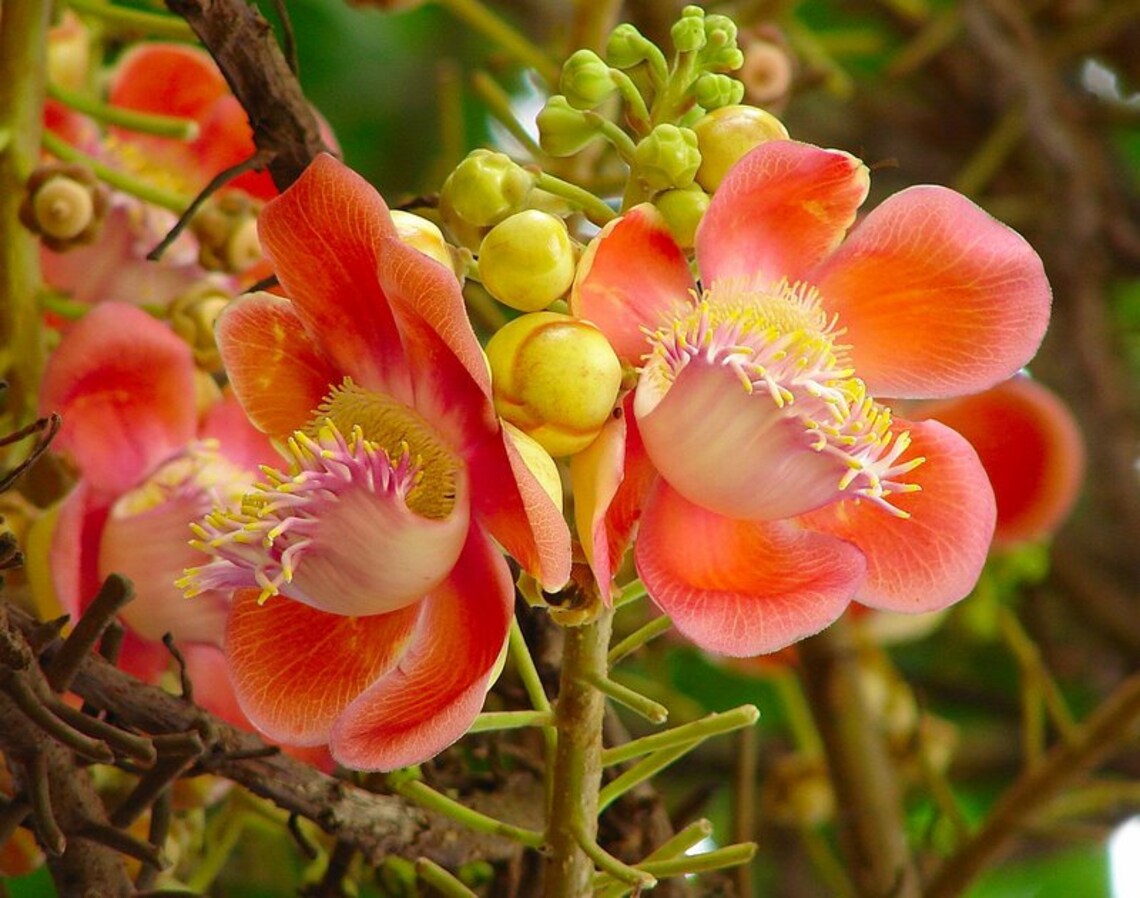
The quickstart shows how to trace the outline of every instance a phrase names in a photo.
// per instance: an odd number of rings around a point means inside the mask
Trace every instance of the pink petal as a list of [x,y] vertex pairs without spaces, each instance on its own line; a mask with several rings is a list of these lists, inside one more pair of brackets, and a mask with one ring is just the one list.
[[63,613],[78,617],[94,597],[101,582],[98,569],[98,556],[104,525],[109,512],[109,505],[106,498],[95,495],[89,483],[80,480],[54,511],[56,518],[51,532],[48,559],[55,599]]
[[689,301],[694,284],[685,256],[677,245],[659,212],[649,203],[634,208],[621,218],[607,225],[588,247],[580,263],[570,298],[570,310],[575,316],[589,320],[602,330],[623,362],[636,365],[647,348],[641,326],[655,328],[663,324],[671,311]]
[[341,764],[358,769],[390,770],[427,760],[463,736],[480,710],[506,641],[514,602],[513,582],[503,556],[478,527],[472,527],[466,548],[450,578],[423,602],[422,612],[400,663],[355,700],[336,721],[329,741],[332,754]]
[[43,413],[58,411],[64,419],[53,448],[71,455],[92,487],[112,493],[123,492],[194,436],[197,419],[194,363],[188,346],[164,325],[134,306],[109,302],[93,309],[69,331],[49,361],[41,387],[40,408]]
[[265,434],[254,427],[245,413],[233,392],[227,389],[222,399],[210,407],[203,420],[200,429],[200,437],[218,440],[221,454],[228,462],[256,473],[262,465],[277,466],[281,464],[281,458]]
[[976,450],[993,487],[998,511],[994,545],[1006,545],[1038,539],[1051,534],[1070,512],[1077,498],[1085,466],[1085,455],[1082,437],[1070,410],[1056,395],[1030,377],[1018,376],[983,393],[921,406],[914,417],[939,420],[966,438]]
[[927,460],[907,475],[906,479],[921,486],[921,491],[890,496],[892,504],[912,517],[901,519],[864,500],[846,500],[797,519],[802,526],[834,535],[861,548],[868,558],[867,578],[857,597],[861,603],[884,610],[915,612],[938,610],[963,598],[974,586],[987,556],[995,522],[994,496],[985,471],[972,447],[959,434],[934,420],[911,424],[896,418],[896,428],[909,428],[914,443],[902,460],[921,455]]
[[901,398],[941,397],[979,391],[1013,375],[1034,355],[1049,321],[1051,292],[1039,257],[1021,236],[954,191],[935,186],[918,186],[895,194],[870,213],[846,242],[813,277],[827,309],[837,313],[857,371],[873,394]]
[[396,237],[387,206],[369,183],[331,155],[319,155],[289,189],[265,206],[259,218],[259,233],[264,249],[307,330],[340,371],[353,377],[360,386],[383,392],[410,404],[411,394],[404,351],[389,299],[377,281],[378,250],[383,237]]
[[846,153],[787,140],[765,142],[742,158],[731,170],[717,191],[696,233],[695,246],[703,284],[706,288],[719,279],[764,277],[769,282],[800,280],[839,244],[868,193],[869,173],[861,161]]
[[837,618],[847,606],[862,581],[866,567],[862,553],[849,543],[821,534],[799,530],[784,522],[748,522],[722,517],[690,502],[659,479],[650,493],[635,547],[636,568],[651,597],[672,620],[679,631],[701,648],[726,655],[747,656],[775,651],[821,630]]
[[238,701],[251,722],[273,739],[304,746],[325,743],[334,720],[360,693],[399,662],[421,612],[418,604],[387,614],[364,617],[349,617],[325,613],[286,598],[272,597],[262,606],[257,603],[258,589],[236,591],[226,631],[226,652]]
[[343,377],[309,337],[291,301],[266,293],[239,296],[224,310],[217,323],[217,340],[230,382],[247,416],[256,427],[273,436],[285,436],[305,427],[323,398]]

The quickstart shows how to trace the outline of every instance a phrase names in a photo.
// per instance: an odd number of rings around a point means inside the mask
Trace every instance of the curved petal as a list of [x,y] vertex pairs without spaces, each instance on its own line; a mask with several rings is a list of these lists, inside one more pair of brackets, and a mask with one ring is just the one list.
[[784,522],[748,522],[722,517],[691,503],[659,479],[650,493],[635,547],[636,568],[651,597],[672,620],[679,631],[701,648],[726,655],[746,656],[773,652],[823,629],[842,613],[862,582],[866,567],[862,553],[852,545],[827,535],[798,530]]
[[994,545],[1006,545],[1042,538],[1055,530],[1074,506],[1086,464],[1082,437],[1068,407],[1046,387],[1026,376],[1018,376],[983,393],[921,406],[913,417],[920,419],[932,418],[942,422],[967,439],[976,450],[994,489],[997,511]]
[[511,439],[501,430],[471,450],[467,460],[471,470],[473,511],[497,542],[549,591],[561,589],[570,578],[571,554],[569,529],[560,510],[532,472]]
[[482,706],[506,641],[514,602],[513,582],[503,557],[478,527],[472,527],[463,553],[449,579],[425,599],[412,639],[399,664],[355,700],[336,721],[331,734],[330,749],[339,762],[352,768],[385,771],[425,761],[454,742],[467,731]]
[[906,519],[890,515],[872,503],[860,500],[845,500],[796,519],[802,526],[836,536],[861,548],[868,558],[867,579],[856,597],[861,603],[884,610],[915,612],[938,610],[964,597],[975,585],[987,555],[995,524],[994,496],[985,472],[969,442],[937,420],[910,424],[896,418],[898,428],[908,427],[913,441],[908,457],[923,456],[927,460],[907,475],[908,480],[921,486],[921,491],[891,496],[891,504],[912,516]]
[[[189,145],[198,160],[203,186],[219,173],[249,159],[257,151],[248,117],[238,99],[228,94],[219,98],[201,122],[200,135]],[[268,169],[246,171],[226,183],[225,189],[239,190],[258,199],[267,200],[279,195]]]
[[404,351],[389,301],[377,281],[377,254],[381,238],[397,236],[386,204],[370,184],[334,157],[323,153],[315,158],[296,182],[264,208],[257,221],[263,248],[306,328],[339,370],[353,377],[363,388],[379,390],[409,405],[412,398]]
[[791,282],[799,281],[839,244],[869,191],[869,173],[861,161],[846,153],[788,140],[772,140],[757,147],[736,163],[718,189],[696,233],[695,246],[702,282],[707,287],[719,279],[762,276],[773,283],[785,277]]
[[1021,236],[954,191],[936,186],[917,186],[897,193],[873,210],[813,278],[827,310],[837,313],[856,369],[872,394],[900,398],[942,397],[980,391],[1015,374],[1035,354],[1049,321],[1051,293],[1040,258]]
[[115,493],[128,489],[152,468],[193,438],[196,429],[195,370],[189,347],[161,323],[136,307],[110,302],[94,308],[70,329],[49,361],[39,395],[42,413],[59,412],[64,418],[53,448],[72,454],[84,477],[97,489]]
[[205,415],[200,428],[200,436],[205,439],[212,439],[218,441],[220,454],[230,463],[253,472],[257,472],[262,465],[276,466],[281,464],[281,458],[265,434],[254,427],[232,391],[227,389],[221,400],[212,405]]
[[47,555],[55,601],[63,612],[75,619],[82,613],[99,588],[98,557],[103,528],[109,511],[107,499],[95,496],[89,484],[81,480],[54,510],[55,519]]
[[648,347],[641,326],[655,328],[664,324],[672,310],[689,302],[694,283],[686,260],[659,212],[649,203],[634,208],[621,218],[607,225],[589,245],[578,267],[569,302],[572,314],[592,322],[606,335],[618,356],[628,364],[637,365]]
[[232,387],[247,416],[256,427],[273,436],[287,436],[306,426],[314,411],[333,386],[341,382],[342,376],[310,338],[290,301],[268,293],[242,295],[229,304],[218,319],[216,333],[218,346]]
[[110,84],[108,97],[110,104],[134,110],[197,120],[218,98],[228,93],[226,82],[210,56],[202,50],[180,44],[152,42],[138,44],[123,54],[117,65]]
[[281,597],[271,597],[263,606],[258,603],[258,589],[236,591],[227,624],[225,648],[238,701],[251,722],[273,739],[297,745],[314,745],[326,742],[334,720],[363,690],[395,666],[406,647],[421,611],[418,604],[387,614],[364,617],[349,617],[325,613]]

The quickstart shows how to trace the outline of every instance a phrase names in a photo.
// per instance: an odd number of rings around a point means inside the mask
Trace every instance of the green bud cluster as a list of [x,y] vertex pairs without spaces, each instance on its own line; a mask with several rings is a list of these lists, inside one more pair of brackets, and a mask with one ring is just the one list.
[[535,185],[537,177],[504,154],[484,149],[476,149],[469,154],[446,179],[440,191],[440,215],[458,242],[475,249],[487,229],[526,207],[526,200]]
[[635,150],[633,163],[636,176],[651,190],[656,191],[687,187],[692,184],[701,163],[701,158],[696,134],[690,129],[670,124],[660,124],[639,143]]
[[577,51],[569,57],[563,66],[560,81],[560,88],[568,103],[574,108],[585,110],[593,109],[600,105],[617,90],[610,68],[596,53],[586,49]]

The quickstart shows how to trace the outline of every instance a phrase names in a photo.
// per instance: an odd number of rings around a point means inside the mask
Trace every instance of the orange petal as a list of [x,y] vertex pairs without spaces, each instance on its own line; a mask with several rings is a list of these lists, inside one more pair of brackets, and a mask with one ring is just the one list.
[[481,521],[497,542],[549,591],[559,590],[569,579],[571,563],[570,533],[562,513],[528,467],[509,436],[500,431],[471,449],[467,456],[472,482],[472,506],[477,520]]
[[862,582],[866,566],[861,552],[848,543],[823,534],[799,530],[784,522],[748,522],[722,517],[688,501],[659,478],[650,494],[635,547],[636,568],[651,597],[672,620],[679,631],[701,648],[726,655],[746,656],[773,652],[823,629],[842,613]]
[[827,309],[837,313],[855,366],[872,394],[900,398],[942,397],[980,391],[1013,375],[1034,355],[1049,321],[1051,294],[1040,258],[1021,236],[960,195],[940,186],[918,186],[895,194],[871,212],[813,278]]
[[197,120],[218,98],[228,93],[226,82],[210,56],[202,50],[179,44],[152,42],[138,44],[123,54],[115,70],[109,89],[109,104],[134,110]]
[[993,487],[998,508],[994,542],[997,546],[1044,538],[1058,527],[1075,503],[1084,471],[1085,455],[1081,434],[1068,407],[1046,387],[1026,376],[1018,376],[983,393],[947,401],[923,405],[914,416],[920,419],[934,418],[962,434],[976,450]]
[[226,634],[226,651],[239,703],[251,722],[273,739],[299,745],[313,745],[328,741],[328,733],[336,717],[369,686],[399,663],[421,612],[418,604],[391,613],[364,617],[349,617],[325,613],[282,597],[272,597],[263,605],[258,605],[258,589],[235,591]]
[[371,185],[334,157],[321,153],[290,188],[266,205],[257,221],[263,247],[305,327],[340,371],[354,378],[361,387],[380,391],[410,405],[412,397],[404,350],[389,301],[377,279],[377,255],[382,238],[396,236],[387,205]]
[[796,519],[802,526],[834,535],[861,548],[868,558],[867,578],[857,597],[861,603],[884,610],[915,612],[938,610],[964,597],[975,585],[987,555],[995,524],[994,496],[985,472],[970,444],[953,430],[935,421],[911,423],[895,418],[898,429],[908,428],[914,443],[900,462],[919,455],[927,460],[907,475],[907,480],[922,487],[918,492],[891,495],[891,504],[912,516],[906,519],[889,514],[875,504],[860,500],[845,500]]
[[[200,437],[217,440],[220,453],[228,462],[256,473],[262,465],[281,466],[281,457],[265,434],[254,427],[245,413],[232,390],[227,389],[222,399],[211,406],[204,417],[200,429]],[[296,343],[289,347],[295,351]]]
[[[219,173],[249,159],[257,151],[248,117],[240,103],[234,96],[228,95],[219,98],[202,121],[200,136],[189,145],[199,162],[202,186]],[[225,189],[240,190],[258,199],[269,200],[279,193],[267,169],[244,172],[226,183]]]
[[246,414],[255,426],[273,436],[286,436],[304,427],[332,385],[341,383],[342,377],[308,335],[291,301],[267,293],[244,294],[229,304],[218,320],[216,333],[218,345],[232,386]]
[[83,476],[96,489],[118,494],[136,484],[148,471],[192,439],[196,430],[195,369],[189,347],[164,325],[136,307],[120,303],[105,303],[93,309],[72,327],[50,359],[41,387],[39,407],[42,413],[59,412],[64,419],[53,448],[72,454]]
[[506,641],[514,602],[513,582],[503,556],[478,527],[472,527],[466,549],[448,580],[424,600],[422,612],[402,661],[351,704],[337,720],[330,739],[331,753],[341,764],[358,769],[390,770],[427,760],[463,736],[480,710]]
[[694,285],[688,264],[659,212],[652,205],[644,204],[634,208],[621,218],[607,225],[588,247],[578,267],[569,303],[573,315],[590,321],[602,330],[621,360],[636,365],[647,348],[642,326],[654,328],[664,324],[670,311],[687,302]]
[[773,283],[786,276],[792,283],[801,279],[839,244],[868,193],[869,173],[861,161],[846,153],[788,140],[773,140],[761,145],[742,158],[731,170],[718,189],[696,233],[695,244],[702,281],[706,287],[723,278],[763,276]]

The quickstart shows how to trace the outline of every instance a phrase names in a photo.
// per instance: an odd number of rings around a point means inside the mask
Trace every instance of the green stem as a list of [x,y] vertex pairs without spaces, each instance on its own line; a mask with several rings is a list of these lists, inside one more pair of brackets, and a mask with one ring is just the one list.
[[588,894],[594,871],[594,862],[581,844],[596,840],[599,786],[601,782],[602,729],[605,707],[604,695],[588,683],[591,676],[605,676],[607,651],[612,625],[612,613],[604,609],[596,620],[583,626],[566,628],[559,697],[555,711],[558,736],[557,749],[552,770],[553,794],[547,829],[544,898],[580,898]]
[[650,753],[603,787],[598,798],[599,811],[603,810],[631,789],[644,782],[682,757],[695,747],[702,740],[695,740],[691,742],[675,745]]
[[[642,867],[647,862],[673,859],[681,855],[712,834],[714,826],[706,819],[701,819],[692,823],[663,843],[643,860]],[[606,874],[600,873],[595,875],[593,882],[595,898],[620,898],[630,891],[629,887],[621,883],[616,883]]]
[[648,591],[640,579],[636,579],[622,587],[620,594],[614,601],[614,606],[615,610],[619,609],[646,596]]
[[664,706],[640,693],[609,678],[603,673],[592,672],[585,677],[587,683],[614,701],[637,713],[652,723],[662,723],[668,718],[668,711]]
[[423,882],[431,886],[448,898],[478,898],[477,894],[465,885],[451,873],[429,858],[422,857],[415,860],[415,869],[418,876]]
[[528,648],[516,618],[512,618],[509,634],[509,650],[522,683],[533,706],[537,711],[550,712],[551,705],[546,695],[539,673]]
[[622,4],[621,0],[575,0],[569,45],[572,49],[585,48],[603,54],[609,33],[615,27]]
[[522,64],[535,69],[549,85],[557,85],[560,71],[546,54],[478,0],[440,0],[441,5],[498,45]]
[[148,12],[114,5],[96,0],[67,0],[67,5],[82,15],[98,18],[108,31],[112,31],[118,36],[137,38],[140,34],[155,38],[192,42],[198,39],[188,24],[180,18],[168,14]]
[[503,822],[469,808],[435,790],[420,780],[409,780],[396,784],[393,791],[423,808],[445,815],[476,832],[505,837],[528,847],[539,848],[544,844],[544,834]]
[[753,859],[757,850],[756,843],[745,843],[728,846],[699,854],[688,854],[674,859],[642,862],[637,868],[663,878],[700,873],[748,863]]
[[669,630],[672,625],[671,619],[666,616],[658,616],[616,644],[608,653],[607,662],[611,667],[653,639]]
[[759,718],[759,711],[754,705],[744,705],[726,712],[714,713],[702,719],[678,726],[669,730],[633,740],[622,745],[609,748],[602,752],[602,762],[604,766],[611,766],[654,751],[683,744],[690,745],[713,736],[752,726]]
[[472,733],[540,726],[545,727],[553,725],[554,719],[553,714],[548,711],[506,711],[504,712],[486,712],[478,715],[468,732]]
[[199,134],[199,125],[194,120],[171,116],[144,113],[122,107],[113,106],[99,101],[82,93],[49,83],[47,87],[48,96],[93,119],[111,125],[123,127],[136,132],[185,141],[194,140]]
[[0,375],[10,380],[6,401],[17,425],[33,415],[45,353],[37,299],[41,283],[38,239],[19,221],[19,208],[24,197],[26,181],[39,163],[45,89],[47,38],[53,4],[48,0],[25,0],[19,3],[5,3],[0,21],[0,133],[7,137],[0,155]]
[[193,872],[187,882],[187,888],[194,893],[204,893],[213,883],[237,846],[243,832],[250,819],[249,811],[244,807],[244,801],[235,794],[228,799],[226,805],[208,826],[204,840],[205,852],[196,860]]
[[615,219],[616,213],[598,197],[583,188],[542,171],[536,178],[536,186],[568,201],[580,208],[589,220],[600,227]]
[[1025,678],[1035,683],[1039,691],[1039,697],[1062,738],[1070,742],[1075,736],[1077,726],[1058,685],[1047,668],[1036,644],[1025,630],[1014,612],[1003,605],[999,610],[998,622],[1003,636],[1015,655]]
[[588,832],[580,823],[574,828],[580,847],[601,871],[615,879],[636,889],[653,889],[656,885],[656,880],[653,875],[626,864],[602,849],[596,842],[592,831]]
[[642,136],[648,134],[651,129],[649,110],[641,93],[632,79],[623,71],[616,69],[611,69],[611,76],[627,108],[627,117],[630,124],[637,133]]
[[146,202],[180,214],[191,204],[194,198],[163,189],[119,170],[115,169],[84,153],[50,132],[44,132],[42,139],[44,148],[61,160],[86,166],[99,178],[112,187]]
[[498,83],[484,71],[476,71],[471,77],[472,86],[475,92],[483,101],[491,113],[508,131],[535,159],[545,159],[546,154],[515,116],[509,96]]

